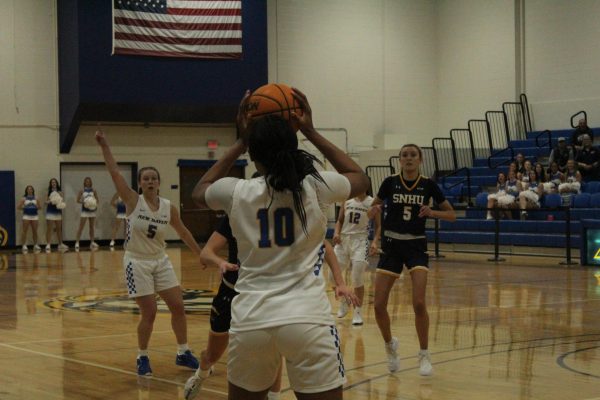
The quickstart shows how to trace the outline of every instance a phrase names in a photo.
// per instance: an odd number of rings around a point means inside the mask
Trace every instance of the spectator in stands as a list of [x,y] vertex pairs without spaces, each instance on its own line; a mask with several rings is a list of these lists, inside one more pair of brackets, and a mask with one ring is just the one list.
[[563,173],[559,169],[558,163],[554,160],[550,165],[550,169],[548,175],[548,181],[544,183],[543,188],[544,186],[544,193],[554,193],[558,192],[558,187],[563,181]]
[[507,172],[507,177],[509,172],[510,173],[512,170],[515,174],[516,177],[517,173],[517,165],[515,161],[513,161],[509,164]]
[[527,209],[536,209],[540,207],[540,200],[543,194],[542,186],[538,182],[538,178],[534,169],[529,172],[529,177],[528,182],[526,185],[522,183],[523,189],[519,194],[519,207],[521,211],[520,216],[521,220],[526,220],[528,216]]
[[544,186],[543,184],[548,182],[548,178],[547,175],[546,170],[542,164],[538,162],[534,165],[534,169],[538,178],[538,184]]
[[558,144],[551,152],[549,158],[549,165],[556,161],[558,165],[559,171],[564,172],[566,171],[566,167],[567,161],[574,158],[574,153],[572,147],[567,145],[565,137],[558,137]]
[[533,169],[531,161],[527,160],[525,160],[523,166],[523,172],[518,172],[517,175],[517,179],[520,181],[524,183],[528,183],[529,181],[529,174]]
[[[510,208],[510,206],[515,204],[515,191],[518,196],[518,189],[517,187],[518,183],[514,172],[509,172],[513,178],[513,187],[509,186],[505,173],[499,172],[497,180],[496,192],[488,195],[487,209],[488,207],[487,216],[488,220],[495,219],[490,209],[498,207],[505,208]],[[503,213],[507,219],[511,219],[511,212],[505,209]]]
[[598,167],[600,163],[600,152],[592,146],[592,138],[588,135],[582,135],[582,148],[578,151],[575,159],[578,168],[584,181],[598,180]]
[[582,176],[580,172],[576,169],[576,162],[573,160],[569,160],[567,164],[567,170],[565,174],[563,174],[562,183],[558,186],[558,190],[560,194],[566,194],[571,193],[576,194],[580,192]]
[[516,164],[517,171],[517,175],[525,172],[525,162],[526,162],[523,154],[522,153],[518,153],[515,157],[514,161]]
[[583,118],[579,120],[578,127],[574,130],[572,134],[571,143],[575,146],[576,150],[580,150],[583,146],[583,136],[588,135],[593,141],[593,132],[587,125],[587,121]]

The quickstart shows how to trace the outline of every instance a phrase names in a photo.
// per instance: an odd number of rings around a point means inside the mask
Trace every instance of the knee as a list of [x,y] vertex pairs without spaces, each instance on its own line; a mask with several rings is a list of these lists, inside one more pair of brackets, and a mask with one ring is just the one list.
[[156,308],[151,310],[142,310],[141,315],[141,320],[143,323],[152,324],[155,320],[157,312]]
[[413,304],[413,308],[415,313],[415,315],[425,315],[427,312],[426,304],[424,299],[418,299],[420,300],[415,300]]
[[388,316],[387,315],[387,302],[383,301],[378,301],[377,298],[374,304],[374,308],[376,317]]
[[185,308],[183,302],[178,302],[174,304],[170,304],[169,309],[172,314],[173,315],[180,316],[184,316],[185,314]]

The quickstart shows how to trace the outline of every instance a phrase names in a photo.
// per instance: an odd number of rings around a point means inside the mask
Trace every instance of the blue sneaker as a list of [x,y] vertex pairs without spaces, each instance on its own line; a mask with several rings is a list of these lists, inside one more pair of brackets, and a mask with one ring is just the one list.
[[193,369],[198,369],[199,367],[199,362],[195,356],[194,356],[190,350],[188,350],[183,354],[178,354],[176,358],[176,365],[183,366]]
[[138,375],[143,376],[151,376],[152,374],[152,370],[150,366],[150,362],[148,356],[141,356],[137,358],[137,371]]

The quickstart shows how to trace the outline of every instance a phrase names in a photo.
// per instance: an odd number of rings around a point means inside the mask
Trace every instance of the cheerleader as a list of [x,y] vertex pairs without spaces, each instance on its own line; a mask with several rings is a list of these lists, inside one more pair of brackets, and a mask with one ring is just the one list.
[[37,252],[42,250],[38,243],[38,235],[37,231],[38,227],[38,211],[40,207],[40,203],[36,197],[34,188],[30,184],[25,188],[24,196],[17,205],[17,210],[23,210],[21,240],[23,253],[28,251],[27,242],[27,231],[31,226],[34,244],[33,249]]
[[563,180],[563,173],[559,169],[558,163],[555,161],[550,164],[550,170],[548,176],[548,181],[543,184],[544,189],[544,193],[556,193],[559,187]]
[[575,194],[580,193],[582,176],[580,172],[576,169],[576,165],[575,161],[571,159],[567,163],[567,169],[565,174],[563,174],[562,183],[558,187],[559,193],[563,194],[563,193],[567,194],[571,193]]
[[504,173],[500,172],[497,177],[496,193],[489,194],[487,198],[487,215],[486,219],[491,220],[494,218],[492,214],[492,210],[490,209],[496,208],[498,202],[498,198],[506,195],[506,177]]
[[111,204],[116,210],[116,217],[113,226],[111,235],[110,248],[114,248],[116,236],[119,228],[122,221],[126,219],[126,205],[119,196],[118,193],[115,193],[111,200]]
[[80,217],[80,221],[75,244],[75,249],[79,251],[79,243],[82,232],[86,222],[88,220],[90,243],[90,249],[96,249],[100,246],[94,241],[95,223],[96,213],[98,201],[98,196],[96,191],[92,186],[92,179],[89,177],[85,177],[83,184],[84,188],[78,192],[77,203],[82,204],[82,207]]
[[50,252],[51,248],[51,238],[53,227],[56,233],[58,243],[58,249],[62,251],[68,250],[68,246],[63,243],[62,236],[62,210],[66,207],[60,185],[55,177],[49,180],[48,191],[46,202],[46,244],[45,248],[46,252]]
[[531,161],[527,160],[523,163],[523,168],[522,173],[518,168],[517,179],[520,181],[525,184],[529,182],[529,174],[533,169]]
[[535,170],[531,170],[529,173],[528,181],[526,185],[522,182],[523,190],[519,194],[519,205],[521,212],[520,216],[522,220],[526,220],[528,216],[527,209],[535,209],[540,207],[540,200],[543,194],[543,190],[542,186],[538,183],[538,179]]
[[544,183],[548,183],[548,177],[544,166],[540,163],[539,162],[535,164],[534,169],[538,178],[538,184],[542,185],[542,187]]

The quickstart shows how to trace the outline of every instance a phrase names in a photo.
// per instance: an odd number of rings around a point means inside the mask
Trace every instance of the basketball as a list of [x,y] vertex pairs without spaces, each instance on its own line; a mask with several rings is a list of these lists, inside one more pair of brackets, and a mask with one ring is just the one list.
[[298,115],[302,115],[303,111],[298,102],[293,96],[291,87],[284,84],[267,84],[256,89],[249,98],[246,109],[250,118],[256,118],[267,115],[279,115],[283,118],[289,121],[291,118],[291,113],[294,112]]

